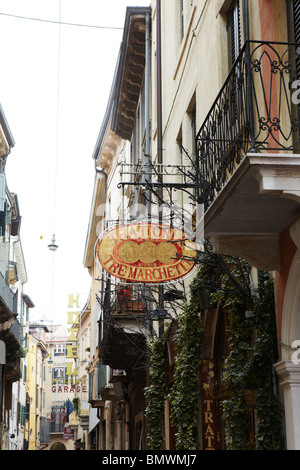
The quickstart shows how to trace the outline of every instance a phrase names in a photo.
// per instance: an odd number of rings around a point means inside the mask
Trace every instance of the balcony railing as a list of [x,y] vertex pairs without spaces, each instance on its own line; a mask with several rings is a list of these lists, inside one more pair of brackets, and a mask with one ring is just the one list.
[[118,283],[115,285],[110,285],[110,290],[106,290],[106,298],[104,304],[105,318],[112,314],[113,315],[146,315],[146,305],[145,294],[142,289],[135,289],[130,285],[126,286]]
[[299,111],[300,91],[300,44],[247,41],[241,51],[197,135],[197,154],[199,201],[207,209],[220,192],[243,158],[249,151],[274,153],[281,152],[300,153],[300,139],[299,135],[300,125]]

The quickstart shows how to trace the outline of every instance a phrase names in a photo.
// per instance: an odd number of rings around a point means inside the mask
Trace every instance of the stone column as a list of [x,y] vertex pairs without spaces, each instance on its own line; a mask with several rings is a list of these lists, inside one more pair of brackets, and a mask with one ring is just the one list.
[[279,377],[279,382],[280,390],[283,396],[285,412],[286,438],[287,450],[300,450],[300,364],[293,363],[292,361],[283,361],[276,364],[275,367],[277,373]]

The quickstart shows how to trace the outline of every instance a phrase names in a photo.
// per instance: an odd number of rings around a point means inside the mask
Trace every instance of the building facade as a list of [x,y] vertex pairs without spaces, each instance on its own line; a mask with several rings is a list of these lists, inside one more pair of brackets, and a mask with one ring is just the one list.
[[[283,401],[285,412],[282,421],[288,449],[299,448],[297,423],[297,380],[298,362],[293,360],[297,353],[297,282],[294,271],[297,249],[297,231],[299,212],[297,197],[297,180],[299,104],[295,94],[298,82],[298,1],[250,1],[189,2],[160,2],[156,1],[156,25],[161,25],[155,48],[161,46],[162,117],[161,122],[163,161],[168,163],[170,154],[180,156],[180,148],[184,148],[194,161],[197,174],[197,204],[204,204],[204,238],[210,241],[214,253],[241,257],[249,263],[250,287],[255,290],[262,272],[269,272],[275,279],[277,341],[273,374],[278,381],[276,396]],[[220,340],[224,343],[224,322],[229,319],[220,307],[216,309],[204,309],[204,335],[202,379],[209,389],[212,407],[209,434],[205,435],[205,411],[202,417],[202,448],[223,448],[228,446],[222,427],[222,416],[218,406],[226,396],[224,387],[213,388],[209,376],[217,378],[222,351]],[[259,427],[256,416],[249,442],[250,448],[255,448]],[[249,407],[256,415],[262,403],[252,402]],[[293,293],[288,289],[293,283]]]
[[27,389],[29,400],[28,427],[29,432],[28,443],[28,450],[41,450],[43,443],[41,440],[41,418],[44,414],[45,400],[45,388],[46,370],[45,359],[47,352],[45,342],[30,332],[29,337],[28,346],[27,369]]
[[28,440],[29,432],[29,402],[30,402],[27,385],[27,364],[29,347],[29,315],[30,309],[34,307],[32,300],[27,295],[23,294],[21,298],[20,313],[18,320],[20,324],[20,344],[22,349],[22,353],[20,359],[20,380],[13,383],[12,394],[12,405],[11,418],[9,428],[9,435],[11,436],[9,442],[9,450],[27,450],[29,446]]
[[[194,0],[190,2],[152,0],[150,8],[128,8],[124,26],[124,34],[107,109],[94,151],[96,177],[84,263],[92,274],[91,307],[94,312],[94,337],[90,375],[90,403],[94,413],[94,448],[105,449],[183,448],[188,445],[202,449],[299,449],[298,409],[299,399],[299,320],[299,278],[298,274],[299,226],[298,150],[299,138],[299,45],[298,2],[290,0],[220,0],[216,1]],[[194,264],[193,275],[169,284],[148,283],[152,265],[146,262],[145,277],[133,280],[133,267],[129,284],[119,261],[109,261],[109,243],[96,245],[108,231],[127,225],[148,220],[180,227],[196,244],[196,256],[181,250],[181,267]],[[164,367],[159,372],[155,346],[163,342]],[[189,332],[184,319],[196,312],[195,329]],[[184,354],[185,344],[194,352],[193,361]],[[154,403],[151,393],[160,389],[160,403]],[[180,395],[189,381],[189,398]],[[122,371],[115,380],[108,380],[114,370]],[[160,408],[155,422],[152,410]],[[156,269],[156,282],[163,272]],[[186,412],[179,413],[178,402]],[[188,377],[179,371],[188,370]]]
[[[141,162],[144,157],[142,151],[146,122],[144,118],[146,95],[149,101],[150,82],[144,83],[146,31],[150,32],[150,8],[128,9],[125,20],[124,34],[104,121],[100,129],[93,156],[95,161],[96,177],[85,255],[85,266],[90,270],[93,281],[91,296],[91,306],[96,312],[96,346],[91,353],[93,363],[89,372],[90,384],[89,388],[91,408],[97,419],[93,421],[96,425],[90,430],[93,434],[93,448],[113,450],[146,448],[146,430],[143,411],[145,407],[145,402],[143,390],[146,384],[146,377],[144,364],[145,334],[145,311],[138,292],[132,292],[128,295],[130,289],[125,289],[102,269],[95,256],[95,246],[99,235],[127,222],[128,218],[135,215],[136,208],[132,209],[128,202],[133,200],[138,204],[139,194],[132,188],[121,186],[133,162]],[[131,141],[136,109],[139,101],[141,106],[140,119],[135,126],[135,138]],[[129,119],[121,112],[127,113],[127,99],[132,100],[132,115]],[[134,75],[130,90],[126,91],[131,69]],[[120,304],[123,299],[129,302],[129,308],[124,309]],[[116,120],[124,131],[116,130]],[[148,58],[150,64],[150,48]]]
[[88,297],[86,304],[81,310],[79,315],[78,336],[78,348],[76,362],[76,367],[78,374],[78,387],[73,401],[76,406],[75,408],[78,420],[74,441],[75,448],[78,450],[90,450],[90,444],[88,432],[89,428],[89,417],[90,407],[88,402],[89,384],[88,371],[90,359],[90,347],[91,325],[91,318],[90,297]]
[[21,216],[17,194],[9,191],[5,171],[7,159],[15,144],[14,140],[2,107],[0,107],[1,158],[0,167],[0,200],[0,232],[0,249],[1,253],[0,270],[1,296],[0,329],[0,432],[1,436],[0,443],[0,450],[28,449],[28,397],[26,387],[26,356],[28,344],[28,317],[26,317],[25,310],[34,306],[29,297],[25,295],[24,286],[27,281],[27,274],[21,239]]
[[74,450],[74,434],[73,430],[69,429],[69,416],[73,411],[73,399],[75,395],[76,379],[76,371],[73,357],[68,357],[69,348],[77,341],[69,338],[66,326],[62,325],[57,325],[50,322],[41,321],[30,324],[35,338],[42,338],[45,345],[46,353],[43,359],[43,406],[40,415],[40,439],[39,450]]

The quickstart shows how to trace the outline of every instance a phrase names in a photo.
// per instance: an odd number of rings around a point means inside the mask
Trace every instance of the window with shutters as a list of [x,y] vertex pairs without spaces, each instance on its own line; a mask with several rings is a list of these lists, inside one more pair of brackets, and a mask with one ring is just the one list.
[[239,54],[241,50],[241,21],[240,4],[239,0],[235,0],[232,4],[228,12],[227,17],[228,42],[229,56],[229,69],[233,65]]
[[94,371],[92,371],[89,375],[89,400],[91,400],[94,396]]
[[55,347],[54,352],[54,356],[64,356],[66,353],[66,348],[65,344],[56,344]]
[[52,383],[55,384],[64,384],[68,383],[68,378],[66,374],[67,372],[67,368],[65,367],[53,367],[52,372]]
[[[227,13],[228,46],[229,58],[229,71],[235,62],[238,58],[241,51],[241,46],[242,42],[241,35],[241,14],[240,1],[236,0],[232,2],[232,3],[230,8]],[[236,66],[234,74],[232,80],[232,89],[230,97],[230,118],[231,124],[233,127],[236,123],[240,112],[238,102],[238,82],[240,75],[240,67]]]
[[298,0],[293,0],[293,6],[294,26],[294,40],[296,43],[300,43],[300,1]]
[[[287,3],[288,25],[288,38],[290,43],[295,43],[299,45],[295,46],[296,53],[296,57],[293,72],[293,80],[300,80],[300,1],[298,0],[288,0]],[[294,122],[299,122],[300,118],[300,106],[292,106],[292,113]],[[299,133],[294,132],[294,143],[300,138]]]
[[184,5],[183,0],[180,0],[180,24],[181,38],[185,37],[184,36],[184,30],[185,26],[184,21]]
[[5,237],[6,230],[7,214],[7,204],[5,200],[3,207],[3,210],[0,210],[0,237]]
[[193,10],[194,4],[193,0],[177,0],[177,9],[178,27],[179,40],[183,40],[189,28],[189,23],[191,18],[191,14]]
[[[298,43],[300,48],[300,1],[298,0],[290,0],[289,5],[289,36],[290,42],[297,43]],[[296,61],[296,73],[297,79],[300,79],[300,61],[299,57]]]
[[4,212],[2,211],[6,210],[4,208],[6,196],[6,178],[4,174],[0,174],[0,211]]

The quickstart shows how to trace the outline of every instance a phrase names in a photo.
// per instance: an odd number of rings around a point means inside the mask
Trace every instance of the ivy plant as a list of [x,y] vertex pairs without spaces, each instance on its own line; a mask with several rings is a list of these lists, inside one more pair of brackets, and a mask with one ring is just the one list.
[[249,435],[248,410],[244,394],[246,389],[255,390],[257,394],[257,426],[255,438],[255,448],[263,450],[282,449],[284,444],[281,421],[282,414],[281,406],[277,397],[274,392],[274,374],[273,365],[277,359],[277,335],[273,280],[271,274],[267,272],[259,272],[258,290],[250,297],[250,288],[245,288],[245,280],[249,279],[249,267],[246,262],[237,258],[227,257],[226,261],[231,267],[231,272],[242,287],[238,289],[224,271],[220,278],[220,288],[215,294],[227,315],[230,352],[226,360],[226,382],[228,389],[228,396],[223,402],[223,418],[225,425],[227,447],[235,450],[250,449]]
[[197,421],[198,413],[200,387],[199,386],[199,376],[201,357],[201,351],[203,332],[202,319],[200,314],[198,290],[199,277],[197,276],[191,285],[191,294],[189,303],[186,305],[178,320],[178,327],[174,337],[177,353],[175,364],[175,380],[170,391],[169,396],[173,424],[177,430],[176,437],[176,450],[194,450],[199,448],[199,441],[197,429],[198,425]]
[[[254,294],[249,283],[251,266],[244,260],[236,257],[213,253],[208,242],[199,257],[200,266],[197,275],[191,284],[189,301],[178,316],[177,327],[174,337],[177,352],[175,360],[175,379],[168,396],[171,408],[172,423],[176,430],[176,450],[194,450],[199,448],[198,424],[200,387],[199,380],[203,334],[202,308],[199,297],[199,288],[204,287],[214,291],[210,298],[221,306],[227,321],[227,332],[229,344],[229,355],[225,358],[226,368],[225,382],[229,391],[222,404],[227,448],[236,450],[249,449],[249,411],[244,394],[245,390],[252,390],[256,392],[257,425],[255,439],[255,448],[264,450],[271,449],[282,449],[284,445],[281,422],[282,409],[274,390],[274,372],[273,365],[277,359],[277,336],[273,281],[271,273],[260,272],[258,289]],[[166,335],[162,337],[152,341],[150,345],[152,370],[151,385],[145,389],[147,403],[146,414],[148,426],[148,437],[150,449],[161,450],[164,443],[163,427],[164,405],[166,394],[164,372]]]
[[163,425],[165,393],[165,377],[164,373],[165,365],[165,335],[160,338],[153,338],[148,345],[151,356],[151,369],[152,373],[151,378],[151,384],[145,388],[145,395],[147,406],[145,412],[147,421],[148,435],[148,443],[151,450],[161,450],[163,446],[164,440]]

